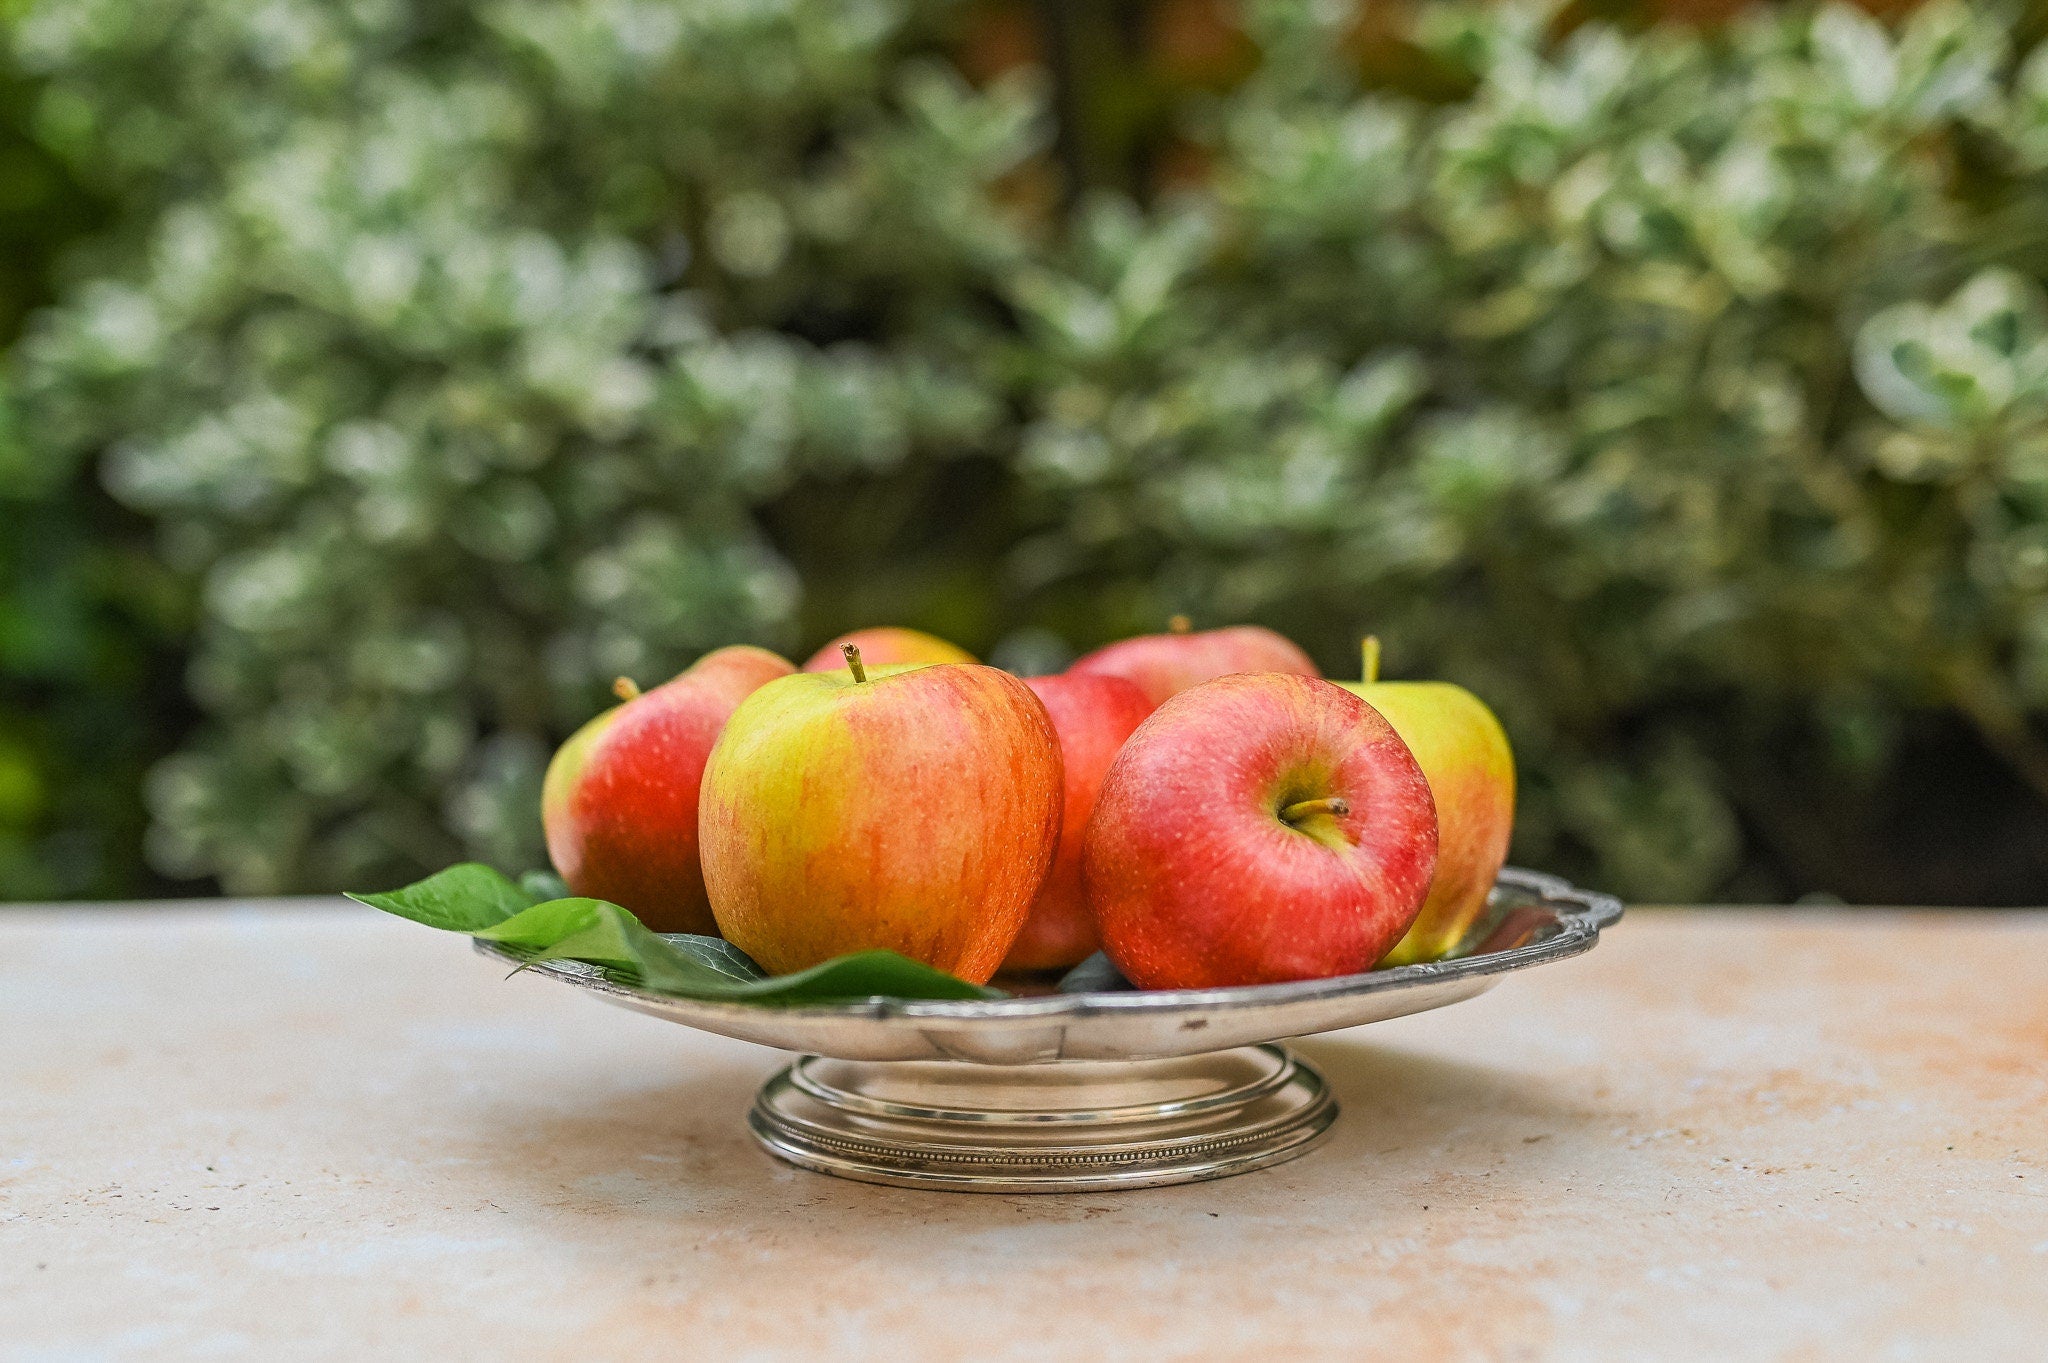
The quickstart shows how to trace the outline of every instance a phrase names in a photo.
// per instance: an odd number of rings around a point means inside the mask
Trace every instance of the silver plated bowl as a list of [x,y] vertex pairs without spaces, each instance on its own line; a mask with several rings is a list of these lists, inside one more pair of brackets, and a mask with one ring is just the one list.
[[[1506,867],[1497,880],[1487,911],[1445,959],[1323,980],[1187,991],[1038,992],[989,1002],[878,998],[787,1008],[695,1001],[648,994],[583,963],[554,960],[530,968],[621,1006],[723,1035],[802,1053],[763,1086],[748,1120],[771,1153],[805,1167],[870,1182],[979,1191],[1074,1191],[1161,1185],[1227,1176],[1296,1157],[1327,1133],[1337,1107],[1321,1074],[1278,1042],[1438,1008],[1484,993],[1508,973],[1579,955],[1623,915],[1621,901],[1536,873]],[[516,963],[518,956],[480,941],[481,952]]]

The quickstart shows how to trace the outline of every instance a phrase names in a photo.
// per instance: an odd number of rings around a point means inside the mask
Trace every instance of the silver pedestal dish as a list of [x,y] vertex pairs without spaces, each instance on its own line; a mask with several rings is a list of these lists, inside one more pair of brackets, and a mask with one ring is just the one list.
[[[1583,953],[1622,915],[1621,902],[1537,873],[1508,868],[1499,877],[1487,911],[1446,959],[1338,978],[1212,990],[1048,992],[990,1001],[875,999],[785,1008],[697,1001],[644,993],[580,962],[554,961],[530,967],[625,1007],[704,1030],[801,1053],[762,1087],[748,1119],[755,1136],[775,1155],[807,1168],[880,1184],[997,1192],[1098,1190],[1197,1181],[1261,1168],[1302,1154],[1326,1134],[1338,1111],[1324,1077],[1278,1042],[1437,1008],[1484,993],[1506,974]],[[481,942],[478,950],[516,963],[518,956]]]

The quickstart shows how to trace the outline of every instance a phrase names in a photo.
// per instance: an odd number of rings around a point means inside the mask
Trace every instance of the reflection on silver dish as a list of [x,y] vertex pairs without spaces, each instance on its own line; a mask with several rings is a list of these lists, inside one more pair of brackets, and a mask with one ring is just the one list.
[[[1329,1129],[1337,1108],[1320,1074],[1274,1042],[1437,1008],[1483,993],[1507,973],[1582,953],[1623,914],[1619,900],[1510,867],[1500,875],[1486,912],[1448,959],[1332,979],[1210,990],[1051,994],[986,1001],[863,1000],[789,1008],[698,1002],[643,993],[579,962],[548,962],[532,968],[623,1006],[701,1029],[806,1054],[764,1085],[749,1120],[757,1139],[778,1156],[809,1168],[874,1182],[983,1191],[1070,1191],[1149,1186],[1221,1177],[1283,1161],[1306,1151]],[[518,959],[482,942],[484,954]]]
[[1318,1141],[1334,1121],[1337,1108],[1320,1074],[1275,1044],[1172,1059],[1029,1066],[988,1066],[926,1061],[879,1063],[802,1058],[773,1077],[758,1096],[748,1123],[771,1152],[805,1167],[875,1182],[976,1191],[1080,1191],[1150,1186],[1222,1177],[1290,1159]]

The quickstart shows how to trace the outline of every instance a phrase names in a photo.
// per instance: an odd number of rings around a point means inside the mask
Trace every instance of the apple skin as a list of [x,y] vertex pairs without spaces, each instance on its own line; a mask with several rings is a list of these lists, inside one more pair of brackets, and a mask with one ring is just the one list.
[[1104,776],[1126,739],[1149,717],[1155,707],[1134,684],[1120,677],[1072,674],[1028,678],[1025,682],[1044,704],[1060,743],[1064,776],[1062,829],[1052,868],[1026,922],[1003,963],[1003,969],[1023,971],[1070,967],[1099,949],[1099,937],[1080,882],[1080,864],[1083,835]]
[[853,631],[833,639],[804,663],[800,670],[813,673],[843,670],[847,667],[841,646],[851,643],[859,649],[865,666],[871,670],[883,666],[916,663],[949,663],[972,664],[978,661],[973,655],[941,638],[918,630],[896,627],[878,627]]
[[1080,658],[1067,669],[1070,674],[1120,676],[1134,682],[1156,706],[1187,688],[1227,675],[1239,673],[1284,673],[1319,679],[1322,674],[1312,659],[1286,637],[1260,626],[1246,625],[1199,632],[1171,633],[1139,636],[1112,643]]
[[[1368,970],[1403,936],[1423,904],[1437,861],[1437,818],[1428,782],[1393,726],[1359,698],[1328,682],[1282,674],[1227,675],[1166,701],[1129,739],[1107,773],[1084,839],[1082,878],[1107,953],[1129,980],[1147,989],[1209,988],[1339,976]],[[1297,802],[1335,797],[1349,802],[1347,813],[1315,812],[1290,823],[1278,811]]]
[[994,973],[1020,930],[1050,868],[1061,828],[1062,770],[1059,743],[1044,706],[1020,679],[989,666],[944,664],[871,668],[862,682],[846,671],[789,676],[759,689],[730,718],[705,770],[699,816],[703,867],[713,912],[722,933],[772,974],[800,970],[843,953],[884,947],[980,984]]
[[1430,784],[1439,816],[1439,857],[1434,883],[1417,919],[1383,963],[1399,965],[1438,959],[1458,943],[1481,913],[1509,850],[1515,808],[1515,767],[1509,741],[1493,712],[1470,691],[1447,682],[1402,681],[1343,684],[1382,714],[1409,745]]
[[543,781],[542,818],[550,861],[574,893],[620,904],[656,932],[715,932],[698,858],[698,789],[704,765],[728,716],[757,687],[795,671],[787,660],[765,649],[737,646],[717,649],[672,680],[594,717],[566,741],[552,758]]

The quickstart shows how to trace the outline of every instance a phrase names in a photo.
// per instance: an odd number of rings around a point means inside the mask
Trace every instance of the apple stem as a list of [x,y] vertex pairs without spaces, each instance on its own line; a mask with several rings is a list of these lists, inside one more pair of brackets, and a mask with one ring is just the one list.
[[1169,632],[1176,634],[1186,634],[1191,632],[1193,627],[1190,617],[1185,614],[1176,613],[1169,618],[1168,625]]
[[642,693],[641,688],[630,677],[620,676],[614,679],[612,686],[612,692],[622,701],[630,701],[638,698]]
[[858,645],[850,643],[840,645],[855,684],[865,683],[867,678]]
[[1339,817],[1348,815],[1351,811],[1350,803],[1344,797],[1327,797],[1299,801],[1286,806],[1279,811],[1281,818],[1292,825],[1316,814],[1327,814]]
[[1362,642],[1362,682],[1367,685],[1378,683],[1381,658],[1381,644],[1376,635],[1366,635]]

